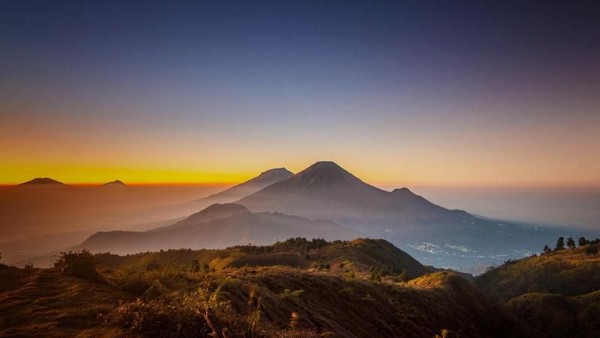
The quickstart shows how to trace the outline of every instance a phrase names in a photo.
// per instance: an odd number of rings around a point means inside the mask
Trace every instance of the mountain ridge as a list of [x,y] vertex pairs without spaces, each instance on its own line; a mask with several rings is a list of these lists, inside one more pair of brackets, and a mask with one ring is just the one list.
[[17,185],[18,186],[42,185],[51,186],[49,185],[62,186],[67,186],[66,184],[51,178],[47,177],[38,177],[31,180],[22,183]]
[[205,209],[169,226],[154,229],[142,232],[130,231],[119,231],[97,232],[84,241],[78,248],[83,249],[89,249],[95,252],[102,252],[107,251],[125,254],[164,249],[183,248],[209,248],[214,249],[251,243],[260,245],[274,242],[280,239],[292,237],[322,238],[330,240],[360,237],[361,233],[354,230],[345,228],[331,221],[325,220],[310,220],[305,218],[277,213],[253,213],[244,207],[236,204],[214,204]]
[[[275,183],[235,202],[244,205],[253,211],[274,211],[311,218],[319,218],[335,220],[348,218],[343,213],[365,213],[382,212],[398,214],[403,212],[400,204],[405,204],[411,207],[419,207],[429,213],[443,214],[455,212],[434,204],[422,197],[415,194],[406,187],[389,192],[370,185],[361,180],[334,162],[330,161],[319,161],[286,180]],[[327,210],[323,210],[322,205],[327,205]]]
[[198,202],[210,204],[219,203],[230,203],[236,200],[244,197],[262,189],[265,187],[292,177],[294,174],[282,166],[281,168],[275,168],[264,171],[256,177],[236,185],[218,193],[213,194],[197,201]]
[[108,182],[101,185],[100,187],[127,187],[127,184],[126,184],[120,180],[113,180],[115,181]]

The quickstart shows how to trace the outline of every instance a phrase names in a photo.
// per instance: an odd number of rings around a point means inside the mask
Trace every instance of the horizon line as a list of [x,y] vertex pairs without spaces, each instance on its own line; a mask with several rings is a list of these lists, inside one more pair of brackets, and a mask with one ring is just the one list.
[[[515,182],[503,184],[494,183],[468,182],[443,183],[439,182],[414,182],[412,183],[400,181],[393,182],[385,181],[380,181],[370,182],[362,180],[367,184],[383,189],[408,187],[457,188],[558,188],[562,187],[569,188],[600,188],[600,182],[521,182],[523,183]],[[244,180],[228,181],[201,181],[179,182],[160,181],[150,182],[128,182],[120,180],[126,187],[164,187],[171,186],[176,187],[227,186],[240,184],[252,179],[252,177]],[[56,181],[70,187],[100,187],[116,181],[116,180],[99,182],[68,182],[57,180]],[[10,182],[0,182],[1,188],[22,186],[31,180],[18,183]],[[53,184],[33,184],[30,186],[47,186]]]

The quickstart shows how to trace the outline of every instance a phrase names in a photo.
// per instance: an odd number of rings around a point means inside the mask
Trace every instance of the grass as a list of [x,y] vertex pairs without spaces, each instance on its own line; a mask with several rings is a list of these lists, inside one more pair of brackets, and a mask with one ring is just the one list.
[[[126,256],[100,254],[87,261],[102,278],[94,281],[69,275],[68,269],[36,269],[28,270],[9,268],[0,270],[0,336],[33,336],[43,334],[56,337],[77,336],[121,337],[126,336],[159,337],[200,337],[210,335],[220,337],[313,337],[332,336],[355,337],[378,336],[413,337],[451,336],[455,335],[485,337],[535,337],[537,333],[516,320],[508,313],[482,295],[472,283],[451,272],[426,273],[426,269],[404,253],[384,241],[364,240],[345,242],[315,242],[296,239],[267,247],[237,247],[224,250],[175,250]],[[407,283],[399,280],[391,272],[401,270],[410,272],[414,278]],[[390,274],[375,281],[369,278],[372,271],[389,269]],[[315,264],[330,268],[315,269]]]
[[591,293],[574,297],[569,297],[557,294],[537,293],[528,293],[512,299],[505,304],[506,309],[524,319],[534,327],[545,334],[549,337],[600,337],[600,291],[596,291]]
[[567,249],[548,253],[515,261],[511,261],[476,278],[476,282],[482,291],[504,304],[504,308],[525,321],[534,328],[549,337],[600,337],[600,255],[590,254],[589,245],[573,249]]
[[502,303],[521,295],[528,293],[552,293],[573,296],[585,294],[598,290],[600,285],[600,255],[591,255],[585,254],[585,247],[573,249],[568,249],[514,261],[491,270],[476,278],[477,285],[483,292]]

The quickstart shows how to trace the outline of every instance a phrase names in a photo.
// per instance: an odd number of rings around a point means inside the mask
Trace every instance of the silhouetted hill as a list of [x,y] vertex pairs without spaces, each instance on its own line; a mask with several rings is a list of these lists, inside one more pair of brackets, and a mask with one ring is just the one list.
[[130,253],[175,248],[223,248],[234,245],[239,245],[251,243],[258,245],[271,243],[283,238],[296,237],[335,239],[343,239],[354,238],[360,235],[357,231],[342,227],[330,221],[320,220],[310,220],[296,216],[291,216],[275,213],[252,213],[242,206],[231,204],[215,204],[206,209],[170,226],[160,228],[144,232],[121,231],[101,232],[95,234],[88,238],[81,246],[96,252],[107,251],[118,253]]
[[128,186],[126,184],[119,180],[115,180],[101,185],[101,187],[124,187]]
[[212,195],[198,201],[200,202],[212,204],[217,203],[229,203],[249,195],[260,190],[265,187],[270,185],[287,179],[293,176],[293,173],[284,168],[275,168],[263,172],[258,176],[221,192]]
[[19,184],[19,186],[33,186],[37,185],[52,186],[67,186],[63,183],[58,181],[51,178],[45,177],[41,178],[35,178],[29,181]]
[[162,231],[179,228],[187,226],[191,226],[216,219],[230,217],[241,214],[245,214],[250,212],[248,209],[240,205],[234,204],[214,204],[190,216],[172,225],[155,229],[149,231],[153,232]]

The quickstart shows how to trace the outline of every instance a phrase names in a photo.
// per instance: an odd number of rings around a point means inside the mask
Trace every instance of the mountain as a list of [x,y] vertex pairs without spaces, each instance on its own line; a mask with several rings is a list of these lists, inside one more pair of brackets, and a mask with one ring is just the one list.
[[267,186],[287,179],[293,176],[293,173],[284,168],[275,168],[263,172],[258,176],[221,192],[209,196],[198,201],[209,204],[218,203],[229,203],[244,197],[258,191]]
[[115,180],[101,185],[101,187],[126,187],[127,185],[121,181],[119,180]]
[[288,179],[271,185],[259,191],[236,202],[254,211],[274,211],[311,218],[320,218],[341,221],[348,223],[359,223],[377,213],[376,217],[384,224],[387,219],[395,222],[400,218],[413,221],[424,220],[436,217],[469,216],[463,212],[451,211],[438,206],[415,194],[406,188],[395,190],[391,193],[372,186],[362,181],[333,162],[322,161],[316,163]]
[[33,186],[37,185],[50,186],[67,186],[63,183],[58,181],[51,178],[45,177],[41,178],[35,178],[29,181],[19,184],[19,186]]
[[507,258],[520,257],[537,249],[533,243],[545,242],[558,236],[558,230],[551,230],[523,225],[479,218],[461,210],[450,210],[437,205],[405,188],[397,189],[391,192],[380,189],[364,182],[335,163],[328,161],[322,161],[314,164],[290,178],[271,185],[235,202],[246,207],[253,212],[278,212],[313,219],[329,219],[343,226],[349,227],[373,237],[382,237],[403,248],[419,259],[436,266],[467,270],[475,273],[477,269],[501,262]]
[[97,252],[131,253],[163,249],[182,248],[220,248],[251,243],[255,245],[260,245],[291,237],[300,237],[334,239],[345,239],[359,237],[360,233],[355,230],[344,228],[330,221],[320,220],[310,220],[296,216],[292,216],[276,213],[253,213],[243,206],[232,204],[215,204],[172,225],[143,232],[123,231],[99,232],[89,238],[79,246]]

